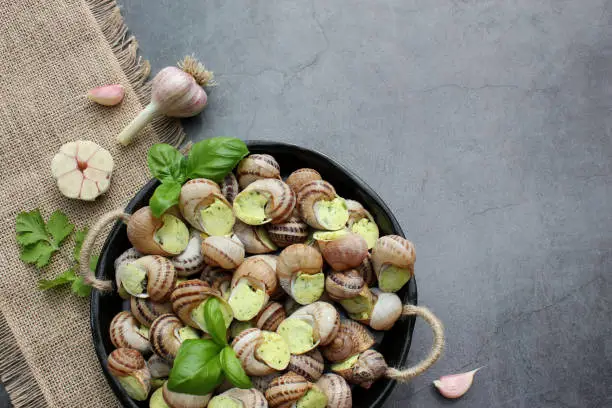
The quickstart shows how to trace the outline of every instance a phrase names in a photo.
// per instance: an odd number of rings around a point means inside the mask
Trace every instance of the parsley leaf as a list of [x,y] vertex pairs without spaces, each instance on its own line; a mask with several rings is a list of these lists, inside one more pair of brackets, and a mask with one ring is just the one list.
[[20,258],[23,262],[34,264],[40,268],[48,264],[50,260],[51,256],[55,250],[48,242],[44,241],[39,241],[35,243],[24,247],[23,246],[21,251]]
[[71,288],[72,292],[81,297],[85,297],[89,296],[92,290],[92,287],[85,283],[84,279],[82,276],[78,276],[72,283],[72,284]]
[[74,239],[75,243],[74,251],[73,253],[73,257],[75,261],[79,262],[80,258],[80,254],[82,245],[88,232],[88,228],[86,226],[85,228],[75,231]]
[[57,247],[61,244],[64,239],[73,231],[74,225],[70,223],[66,215],[57,209],[51,216],[48,221],[46,227],[47,230],[51,236],[53,244]]
[[45,279],[41,279],[38,283],[38,288],[43,291],[57,287],[72,282],[77,278],[75,273],[73,269],[69,269],[54,279],[50,280]]
[[21,212],[16,219],[16,225],[17,239],[18,243],[25,246],[26,245],[34,244],[41,240],[45,241],[48,240],[48,236],[45,225],[39,210],[34,210],[30,212]]

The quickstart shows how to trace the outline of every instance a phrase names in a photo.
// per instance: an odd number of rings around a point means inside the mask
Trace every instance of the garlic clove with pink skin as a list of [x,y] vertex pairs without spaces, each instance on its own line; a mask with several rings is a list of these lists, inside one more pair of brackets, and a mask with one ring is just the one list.
[[469,389],[473,383],[473,379],[477,371],[484,367],[481,367],[474,370],[464,373],[444,376],[437,380],[433,381],[434,386],[435,386],[443,397],[450,399],[455,399],[464,395]]
[[180,68],[174,67],[167,67],[161,70],[152,81],[152,89],[151,102],[140,113],[118,136],[118,141],[123,145],[129,145],[138,132],[139,132],[157,115],[163,115],[171,117],[183,118],[197,115],[204,109],[207,103],[207,95],[202,86],[214,85],[212,72],[206,70],[204,66],[194,58],[188,56],[179,64]]
[[118,84],[113,84],[94,88],[88,91],[87,98],[96,103],[101,105],[108,106],[114,106],[122,102],[125,95],[125,89],[122,85]]

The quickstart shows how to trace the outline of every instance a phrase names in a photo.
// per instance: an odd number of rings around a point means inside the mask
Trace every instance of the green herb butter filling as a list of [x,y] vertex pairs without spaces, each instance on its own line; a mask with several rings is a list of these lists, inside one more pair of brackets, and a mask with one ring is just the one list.
[[359,357],[359,353],[350,357],[345,360],[338,363],[332,365],[331,367],[332,371],[336,372],[341,371],[352,368],[356,363]]
[[[208,329],[206,325],[206,320],[204,316],[204,313],[206,301],[202,301],[196,308],[192,310],[191,315],[192,320],[199,326],[202,331],[208,333]],[[223,316],[224,321],[226,329],[230,327],[233,319],[233,313],[231,308],[228,304],[223,301],[220,301],[221,308],[220,309]]]
[[311,304],[319,299],[324,292],[325,280],[325,275],[321,272],[316,274],[310,274],[298,273],[292,284],[292,295],[295,301],[303,305]]
[[380,289],[385,292],[394,292],[398,291],[410,280],[411,276],[411,270],[404,268],[399,268],[393,265],[385,265],[381,270],[379,277],[378,277]]
[[328,400],[327,396],[315,384],[306,394],[299,399],[296,405],[296,408],[324,408],[327,406]]
[[266,228],[262,226],[263,227],[257,227],[256,232],[258,239],[267,247],[273,250],[277,250],[278,248],[270,238]]
[[163,390],[162,388],[158,388],[152,395],[149,403],[149,407],[152,408],[170,408],[165,401],[163,397]]
[[335,231],[344,228],[349,218],[349,213],[344,199],[340,197],[337,197],[331,201],[321,200],[315,203],[314,210],[317,220],[326,230]]
[[156,390],[161,387],[163,386],[164,382],[168,381],[167,380],[167,378],[153,378],[150,380],[151,388],[151,389]]
[[298,318],[287,318],[278,326],[277,333],[282,336],[285,341],[289,346],[290,354],[303,354],[313,349],[317,344],[314,339],[314,331],[312,325]]
[[243,408],[242,402],[238,402],[233,398],[221,395],[219,395],[211,399],[208,405],[208,408]]
[[265,207],[269,200],[269,194],[257,191],[245,191],[237,195],[234,201],[233,206],[236,217],[245,223],[251,225],[260,225],[269,220],[265,212]]
[[363,294],[360,294],[355,297],[347,299],[341,300],[339,302],[345,309],[349,313],[353,314],[357,314],[371,311],[373,306],[372,302],[372,298],[368,296],[364,296]]
[[163,226],[155,232],[154,238],[157,243],[159,243],[164,250],[172,254],[179,254],[184,251],[188,244],[189,238],[189,232],[187,227],[181,220],[174,216],[169,214],[164,214],[162,217]]
[[348,233],[346,229],[340,229],[342,230],[332,231],[318,231],[314,232],[313,237],[315,240],[320,241],[332,241],[334,240],[342,237]]
[[126,292],[133,296],[140,295],[146,292],[147,274],[145,270],[138,265],[133,263],[121,265],[118,272],[120,276],[120,281],[122,286]]
[[280,371],[285,369],[289,365],[291,354],[287,343],[282,336],[276,333],[264,331],[263,334],[263,341],[260,346],[256,350],[256,357],[261,360],[271,367]]
[[215,199],[213,203],[201,211],[201,223],[202,227],[207,234],[211,236],[224,236],[231,233],[235,220],[232,209],[219,199]]
[[356,233],[363,237],[367,244],[368,249],[372,249],[376,242],[379,237],[379,231],[377,225],[373,222],[367,218],[363,218],[351,226],[351,230]]
[[139,401],[143,401],[147,399],[149,390],[136,378],[133,376],[126,376],[122,377],[116,377],[129,396],[134,399]]
[[140,325],[137,330],[137,331],[139,334],[147,339],[149,338],[149,328],[143,325]]
[[230,328],[230,336],[233,338],[237,337],[239,334],[248,329],[255,327],[255,325],[250,321],[242,321],[234,320],[231,325]]
[[200,335],[198,331],[188,326],[187,326],[180,328],[176,333],[176,335],[181,342],[182,342],[189,339],[199,339]]
[[266,298],[265,293],[262,289],[254,288],[247,279],[242,279],[232,291],[228,302],[233,312],[234,316],[237,320],[244,321],[250,320],[256,316],[264,305]]

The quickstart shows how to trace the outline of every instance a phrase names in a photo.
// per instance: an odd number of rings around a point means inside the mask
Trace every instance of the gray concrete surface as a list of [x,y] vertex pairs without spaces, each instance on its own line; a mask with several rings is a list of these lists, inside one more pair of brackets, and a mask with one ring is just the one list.
[[[320,0],[304,1],[122,0],[124,16],[156,71],[193,52],[216,71],[219,85],[211,94],[206,114],[185,123],[192,139],[221,135],[292,142],[329,153],[361,176],[377,190],[395,212],[410,238],[416,243],[420,304],[428,306],[445,321],[448,344],[444,357],[432,370],[410,384],[397,387],[388,407],[597,407],[612,406],[612,287],[611,282],[612,246],[612,114],[612,1],[528,0],[501,1],[453,0]],[[453,403],[439,397],[430,382],[441,375],[468,370],[485,365],[467,396]],[[426,324],[418,322],[409,361],[414,362],[424,355],[432,339]]]

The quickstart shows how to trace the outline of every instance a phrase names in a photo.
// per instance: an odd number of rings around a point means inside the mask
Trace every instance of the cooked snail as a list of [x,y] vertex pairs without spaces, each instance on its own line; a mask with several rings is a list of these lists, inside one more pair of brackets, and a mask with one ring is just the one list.
[[150,327],[154,320],[161,315],[172,312],[172,305],[169,303],[160,303],[151,301],[149,298],[143,298],[132,296],[130,300],[130,307],[132,315],[143,325],[147,327]]
[[194,230],[195,231],[191,231],[189,241],[187,246],[182,253],[170,259],[177,273],[177,276],[182,277],[193,275],[202,271],[206,265],[202,252],[202,238],[199,232]]
[[180,254],[187,246],[189,239],[189,232],[187,227],[180,219],[173,215],[166,213],[160,218],[155,218],[152,213],[150,207],[147,206],[140,209],[130,216],[127,227],[127,235],[130,242],[136,250],[144,254],[153,255],[171,256]]
[[318,349],[315,349],[307,353],[298,355],[292,355],[288,366],[286,370],[293,372],[302,376],[310,382],[316,382],[322,375],[324,368],[324,362],[323,357]]
[[175,392],[168,389],[166,381],[162,387],[151,396],[150,408],[205,408],[207,407],[212,396],[212,394],[200,395],[194,395]]
[[286,314],[284,308],[280,303],[272,301],[267,304],[259,313],[255,318],[255,326],[262,330],[271,331],[276,331],[281,322],[286,318]]
[[328,303],[320,301],[304,306],[297,310],[282,322],[278,327],[277,331],[285,340],[289,345],[290,350],[292,354],[303,354],[315,348],[320,345],[325,346],[331,343],[339,331],[340,323],[339,315],[335,307]]
[[340,303],[352,319],[359,320],[369,319],[373,306],[375,300],[373,295],[367,285],[364,285],[361,291],[357,296],[345,299],[338,300],[338,303]]
[[234,226],[234,232],[237,237],[242,243],[247,253],[256,254],[262,254],[272,252],[277,250],[277,246],[271,240],[265,227],[263,226],[254,226],[248,225],[238,220]]
[[280,179],[280,168],[276,160],[271,155],[265,154],[251,154],[239,162],[236,171],[238,182],[241,189],[245,189],[249,185],[257,180],[266,179]]
[[235,220],[231,205],[222,193],[220,188],[217,184],[210,180],[201,178],[190,180],[182,186],[179,201],[179,207],[183,216],[191,226],[211,236],[224,236],[231,233]]
[[194,328],[207,332],[206,321],[204,315],[204,309],[206,301],[211,297],[218,298],[222,306],[221,309],[226,327],[229,327],[233,319],[233,314],[230,307],[222,296],[221,292],[213,288],[207,283],[198,279],[193,279],[182,282],[178,284],[172,293],[171,298],[172,307],[175,314],[180,318],[182,322]]
[[333,271],[328,274],[325,281],[325,290],[332,300],[340,301],[341,300],[353,298],[359,295],[365,285],[364,281],[360,274],[355,270],[347,270],[349,271],[341,272]]
[[238,193],[240,189],[239,190],[239,185],[237,180],[235,176],[231,171],[225,177],[221,184],[220,188],[222,193],[229,203],[233,203],[235,197]]
[[273,380],[264,394],[271,408],[308,407],[326,407],[328,402],[327,397],[319,387],[308,381],[302,376],[292,372],[289,372]]
[[359,235],[354,233],[350,233],[344,230],[330,232],[316,232],[314,236],[322,255],[333,270],[340,271],[358,267],[368,255],[368,250],[366,241]]
[[236,217],[245,223],[251,225],[262,225],[270,222],[275,223],[280,223],[286,220],[291,214],[296,202],[295,194],[287,184],[277,179],[262,179],[249,184],[244,190],[237,195],[234,201],[233,206]]
[[110,338],[113,345],[118,348],[129,348],[137,350],[143,354],[148,354],[151,350],[151,345],[148,338],[148,329],[145,327],[141,328],[139,323],[130,312],[122,311],[113,318],[110,324]]
[[309,226],[301,220],[298,212],[294,209],[292,215],[286,220],[280,223],[274,224],[267,224],[266,226],[270,240],[278,246],[281,247],[286,247],[293,244],[304,243],[308,239],[309,233]]
[[303,168],[296,170],[289,175],[286,182],[291,188],[297,194],[303,185],[307,184],[309,182],[318,180],[322,180],[321,176],[316,170],[309,168]]
[[215,396],[209,403],[208,408],[268,408],[268,403],[261,391],[254,389],[246,389],[232,388],[219,395]]
[[378,239],[372,251],[372,264],[378,280],[379,288],[385,292],[395,292],[401,289],[410,279],[414,272],[414,265],[416,258],[414,245],[406,239],[396,235],[389,235]]
[[376,275],[373,268],[371,260],[371,256],[370,254],[364,259],[360,265],[355,268],[355,269],[360,275],[364,280],[367,285],[371,287],[376,284]]
[[321,296],[324,290],[325,275],[322,272],[323,261],[319,252],[312,247],[302,244],[294,244],[284,249],[279,256],[276,271],[281,287],[297,302],[304,305],[312,303],[318,300]]
[[276,274],[270,265],[270,260],[262,256],[248,257],[233,274],[231,285],[231,293],[228,302],[232,308],[235,318],[242,321],[250,320],[256,316],[262,309],[268,301],[270,295],[274,293],[278,285]]
[[341,321],[339,330],[333,341],[328,346],[320,348],[326,359],[334,363],[342,361],[353,355],[360,353],[374,346],[375,340],[373,336],[366,327],[357,322],[346,319]]
[[124,290],[133,296],[145,298],[148,297],[153,301],[158,302],[162,302],[168,299],[174,287],[176,280],[176,272],[171,262],[167,259],[161,256],[155,255],[149,255],[140,258],[133,262],[121,264],[116,272],[116,280],[119,291]]
[[141,253],[134,248],[130,248],[125,251],[118,257],[116,259],[114,262],[114,267],[116,271],[122,264],[132,262],[144,256],[145,255]]
[[231,345],[247,375],[258,376],[263,376],[271,374],[277,371],[281,371],[288,367],[290,356],[289,348],[284,339],[276,333],[261,330],[256,328],[252,328],[242,332],[233,340]]
[[352,394],[351,389],[347,382],[341,376],[331,373],[323,375],[317,382],[316,385],[324,392],[328,399],[327,407],[332,408],[352,408]]
[[367,243],[368,249],[372,249],[379,237],[379,229],[372,216],[359,202],[352,200],[346,200],[347,207],[349,212],[349,218],[347,222],[347,227],[353,232],[358,234],[364,238]]
[[198,333],[190,327],[183,325],[179,318],[172,314],[165,314],[158,317],[153,323],[149,332],[149,339],[154,353],[169,362],[173,362],[183,341],[189,339],[196,339],[200,337]]
[[332,365],[332,371],[341,376],[350,383],[355,384],[367,389],[376,381],[380,378],[385,375],[388,367],[382,355],[376,351],[371,349],[353,356],[342,362]]
[[297,195],[297,206],[301,217],[307,224],[316,229],[333,231],[343,229],[348,221],[349,215],[348,209],[343,198],[337,196],[336,192],[333,186],[326,181],[318,180],[307,182],[302,186]]
[[254,388],[263,393],[267,390],[272,380],[281,376],[283,374],[280,372],[275,372],[265,376],[255,376],[251,378],[252,383]]
[[224,269],[235,269],[243,262],[245,254],[244,246],[238,240],[222,236],[212,236],[205,239],[202,243],[202,253],[207,264],[213,266],[218,266]]
[[127,348],[119,348],[111,352],[108,358],[108,370],[120,383],[130,397],[138,401],[143,401],[147,399],[151,388],[150,382],[151,378],[150,372],[142,355],[139,351]]
[[391,329],[396,322],[401,317],[403,306],[401,299],[394,293],[386,293],[381,291],[377,288],[371,289],[371,290],[374,299],[372,308],[368,318],[360,320],[364,323],[368,325],[375,330],[383,331]]

